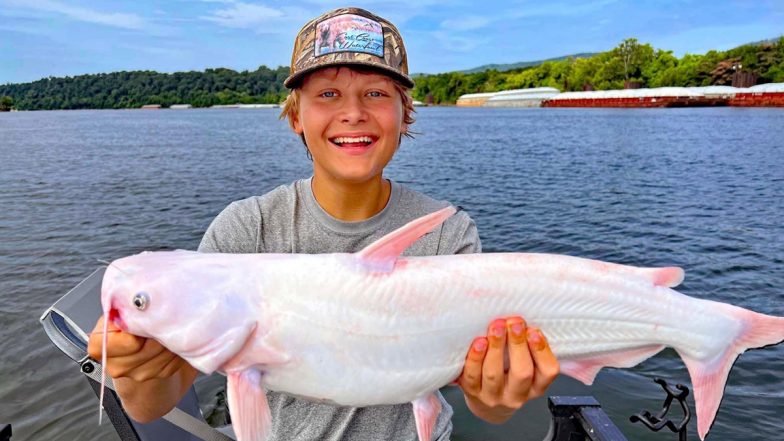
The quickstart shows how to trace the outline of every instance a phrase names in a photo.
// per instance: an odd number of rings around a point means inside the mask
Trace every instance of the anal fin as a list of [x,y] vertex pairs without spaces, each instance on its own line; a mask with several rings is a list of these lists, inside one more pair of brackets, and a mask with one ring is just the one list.
[[436,392],[417,399],[412,402],[416,425],[419,441],[430,441],[439,414],[440,414],[442,407]]
[[604,367],[609,367],[626,368],[634,366],[656,354],[665,348],[663,345],[650,345],[622,351],[616,351],[594,355],[583,358],[570,360],[568,359],[560,360],[560,369],[561,373],[576,379],[587,385],[591,385],[599,371]]
[[261,385],[261,373],[253,368],[227,373],[227,398],[234,431],[238,441],[264,441],[271,426],[271,415],[265,392]]

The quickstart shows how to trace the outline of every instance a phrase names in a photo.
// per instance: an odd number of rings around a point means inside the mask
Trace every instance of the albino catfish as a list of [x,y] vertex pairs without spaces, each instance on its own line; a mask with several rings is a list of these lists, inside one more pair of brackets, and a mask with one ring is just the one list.
[[209,254],[185,251],[147,252],[117,260],[107,268],[102,285],[102,312],[125,332],[155,339],[205,373],[219,372],[228,376],[228,401],[234,429],[241,441],[263,441],[272,423],[264,389],[279,391],[317,401],[353,407],[412,402],[419,440],[428,441],[441,406],[433,393],[460,375],[467,349],[475,337],[484,334],[487,323],[499,317],[519,315],[543,331],[559,361],[562,373],[590,385],[602,367],[632,367],[669,346],[676,349],[688,368],[694,389],[700,439],[704,439],[717,413],[729,371],[736,357],[746,350],[784,341],[784,318],[763,315],[731,305],[688,297],[671,289],[684,279],[681,268],[640,268],[560,255],[509,253],[400,258],[402,251],[456,212],[451,206],[413,221],[354,254]]

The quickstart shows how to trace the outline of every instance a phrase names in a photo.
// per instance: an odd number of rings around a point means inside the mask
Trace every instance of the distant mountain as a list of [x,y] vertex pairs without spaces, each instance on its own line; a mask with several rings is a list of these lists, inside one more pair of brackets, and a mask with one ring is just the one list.
[[749,43],[740,46],[752,45],[753,46],[757,46],[765,44],[776,44],[780,39],[780,38],[784,37],[784,34],[781,35],[777,37],[758,41]]
[[580,53],[576,54],[536,61],[527,61],[508,64],[488,64],[458,72],[465,73],[475,73],[493,69],[500,71],[507,71],[515,69],[537,66],[548,61],[559,61],[571,58],[588,58],[598,54],[599,53]]

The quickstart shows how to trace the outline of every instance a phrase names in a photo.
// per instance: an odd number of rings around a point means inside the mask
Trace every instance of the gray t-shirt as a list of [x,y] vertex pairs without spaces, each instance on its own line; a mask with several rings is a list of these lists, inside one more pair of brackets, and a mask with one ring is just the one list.
[[[437,201],[392,181],[389,201],[383,210],[369,219],[357,222],[346,222],[335,219],[325,212],[316,201],[311,188],[311,179],[304,179],[285,186],[281,186],[264,195],[233,202],[215,218],[204,235],[199,248],[203,252],[246,253],[325,253],[356,252],[388,233],[419,217],[447,206],[447,201]],[[272,426],[269,440],[353,440],[360,441],[383,440],[417,440],[412,404],[386,405],[355,408],[316,403],[271,391],[267,395],[272,416]],[[421,238],[405,251],[404,255],[415,256],[482,252],[475,224],[465,212],[461,211]],[[443,408],[431,437],[435,441],[448,440],[452,429],[451,419],[452,409],[438,392]]]

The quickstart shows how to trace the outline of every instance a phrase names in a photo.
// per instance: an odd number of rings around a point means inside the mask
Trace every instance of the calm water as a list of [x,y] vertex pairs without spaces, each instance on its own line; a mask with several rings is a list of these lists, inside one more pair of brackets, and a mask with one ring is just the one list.
[[[422,134],[414,141],[405,141],[386,174],[416,189],[463,206],[476,220],[486,251],[528,251],[562,253],[644,266],[682,265],[688,272],[681,291],[692,296],[726,301],[769,314],[784,315],[784,109],[682,109],[658,110],[429,108],[420,110],[415,128]],[[0,405],[0,421],[14,424],[14,440],[81,439],[117,439],[109,425],[96,426],[97,401],[73,363],[50,344],[37,320],[43,310],[98,266],[97,259],[109,260],[144,250],[195,248],[210,220],[231,201],[263,192],[309,174],[310,165],[299,142],[273,110],[194,110],[186,111],[79,111],[0,114]],[[744,354],[732,371],[711,440],[780,440],[784,427],[784,345]],[[561,380],[553,391],[594,394],[630,439],[672,440],[673,434],[651,434],[626,422],[629,415],[644,408],[657,409],[664,395],[652,381],[655,376],[689,384],[687,372],[674,352],[667,351],[632,370],[605,370],[589,390]],[[509,424],[498,427],[481,424],[458,405],[456,409],[454,440],[538,440],[547,429],[547,419],[537,403]]]

